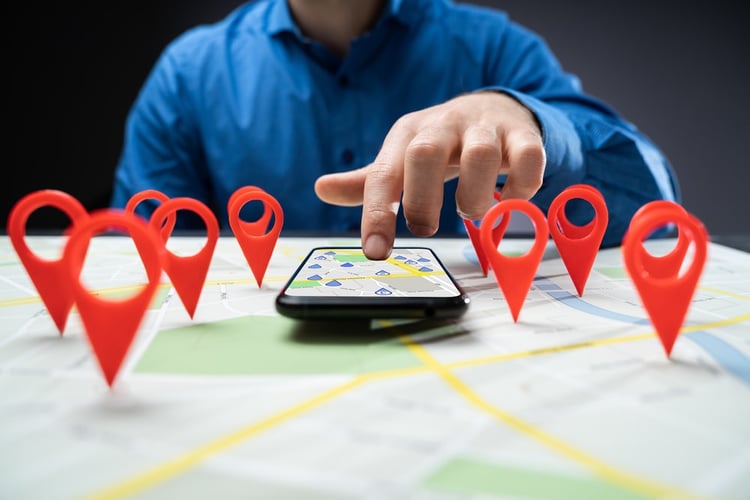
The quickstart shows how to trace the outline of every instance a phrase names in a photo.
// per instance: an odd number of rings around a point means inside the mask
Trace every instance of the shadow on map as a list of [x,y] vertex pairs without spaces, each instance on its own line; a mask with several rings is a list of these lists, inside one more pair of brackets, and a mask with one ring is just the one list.
[[404,336],[418,336],[420,344],[435,343],[469,334],[470,333],[454,321],[429,319],[421,320],[379,320],[360,319],[356,320],[322,320],[296,321],[289,331],[289,340],[304,344],[323,344],[362,345],[397,339]]

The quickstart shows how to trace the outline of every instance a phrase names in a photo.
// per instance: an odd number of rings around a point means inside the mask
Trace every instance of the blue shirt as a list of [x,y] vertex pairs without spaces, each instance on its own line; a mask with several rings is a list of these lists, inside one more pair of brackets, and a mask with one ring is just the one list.
[[[122,153],[115,175],[112,207],[124,207],[131,195],[145,189],[158,189],[170,197],[189,196],[205,202],[215,211],[222,227],[227,228],[227,199],[239,186],[257,185],[278,199],[284,210],[284,230],[313,231],[357,231],[362,209],[324,204],[313,192],[314,181],[322,174],[350,170],[373,161],[388,130],[401,115],[444,102],[462,93],[491,88],[510,93],[532,110],[541,125],[547,158],[543,186],[532,200],[545,211],[555,196],[572,183],[589,183],[604,193],[611,218],[603,245],[618,245],[634,211],[650,199],[677,199],[677,187],[668,161],[643,134],[608,107],[584,93],[577,77],[564,72],[542,37],[511,21],[505,12],[441,0],[391,0],[374,28],[354,41],[343,61],[299,31],[284,0],[262,0],[242,5],[220,22],[191,29],[167,46],[147,78],[128,116]],[[455,180],[446,183],[439,235],[463,230],[455,209]],[[571,221],[583,223],[591,207],[576,199],[567,206]],[[139,204],[140,213],[148,218],[155,205]],[[407,234],[403,217],[399,217],[399,234]]]

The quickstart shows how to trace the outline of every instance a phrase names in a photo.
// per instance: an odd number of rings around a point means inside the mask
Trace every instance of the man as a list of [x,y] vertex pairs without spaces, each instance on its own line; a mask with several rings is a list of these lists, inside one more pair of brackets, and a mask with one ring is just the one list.
[[[440,0],[263,0],[242,5],[219,23],[190,30],[167,47],[146,82],[128,118],[123,151],[116,175],[112,205],[121,207],[138,191],[155,188],[170,196],[193,196],[210,205],[226,228],[226,199],[241,185],[257,185],[277,198],[285,211],[285,229],[343,231],[360,229],[364,251],[372,260],[388,257],[397,231],[408,229],[415,236],[431,236],[440,228],[455,233],[461,226],[461,217],[479,219],[491,205],[496,187],[501,186],[503,198],[528,198],[545,210],[555,196],[569,185],[584,182],[599,188],[607,200],[611,218],[603,245],[618,245],[633,213],[651,199],[677,200],[676,184],[670,166],[658,149],[630,123],[584,92],[575,76],[565,73],[540,37],[511,21],[503,12]],[[570,204],[572,222],[584,222],[590,209],[583,201]]]

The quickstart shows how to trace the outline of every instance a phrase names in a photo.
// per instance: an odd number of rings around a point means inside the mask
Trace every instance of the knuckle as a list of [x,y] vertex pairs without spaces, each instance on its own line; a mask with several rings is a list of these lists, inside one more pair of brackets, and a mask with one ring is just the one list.
[[484,164],[494,164],[499,165],[502,159],[502,155],[497,145],[484,142],[479,142],[466,145],[463,150],[462,154],[467,163]]
[[542,180],[541,176],[525,176],[516,180],[514,183],[514,190],[516,195],[530,200],[542,186]]
[[405,152],[405,159],[413,163],[432,162],[439,160],[446,156],[444,147],[442,146],[436,141],[429,139],[418,139],[408,145]]
[[405,195],[403,202],[404,215],[410,224],[423,226],[436,227],[435,219],[437,218],[436,207],[442,206],[442,201],[431,200],[431,201],[421,198],[412,198]]
[[413,222],[423,222],[429,220],[432,214],[432,212],[427,204],[418,202],[409,202],[408,204],[406,200],[404,202],[404,211],[408,219]]
[[370,166],[367,176],[367,181],[376,183],[377,184],[387,184],[399,181],[399,173],[390,163],[380,160],[375,160]]
[[441,106],[435,116],[438,123],[459,123],[463,121],[465,114],[462,106],[458,105],[453,101],[449,105]]
[[400,116],[395,122],[392,127],[392,130],[398,130],[406,132],[413,132],[415,129],[420,118],[420,111],[414,111]]
[[367,212],[367,217],[373,227],[381,227],[389,225],[395,218],[393,211],[384,206],[378,205],[368,207]]
[[544,166],[546,159],[546,154],[542,143],[538,138],[526,136],[526,137],[518,141],[515,148],[516,161],[524,165]]
[[529,165],[536,165],[540,166],[544,165],[545,161],[545,153],[543,148],[539,146],[532,144],[526,144],[521,147],[519,151],[519,155],[523,163]]

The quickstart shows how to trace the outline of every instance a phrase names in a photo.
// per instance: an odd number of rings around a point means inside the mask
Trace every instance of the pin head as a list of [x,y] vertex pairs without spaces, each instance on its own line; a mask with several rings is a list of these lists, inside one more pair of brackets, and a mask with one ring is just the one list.
[[[708,237],[706,229],[700,221],[682,208],[677,206],[660,204],[637,214],[633,218],[623,241],[622,252],[626,268],[661,342],[667,356],[669,357],[677,337],[686,317],[697,285],[705,264],[708,248]],[[668,262],[669,274],[664,269],[655,271],[659,264],[659,260],[653,258],[644,245],[644,240],[656,230],[671,224],[676,225],[693,250],[692,257],[687,268],[682,261],[681,266],[675,269],[672,262]]]
[[18,200],[11,210],[7,225],[8,234],[14,249],[61,335],[65,328],[66,322],[74,302],[72,288],[67,277],[67,272],[61,263],[62,258],[49,260],[40,257],[33,252],[26,241],[26,228],[29,218],[37,209],[47,206],[55,208],[66,214],[74,227],[88,217],[88,213],[80,202],[70,194],[59,190],[44,189],[30,193]]
[[[75,226],[71,232],[63,253],[63,265],[68,273],[67,279],[72,285],[75,300],[87,337],[108,385],[112,386],[147,309],[158,286],[162,270],[163,246],[158,234],[150,228],[142,218],[122,211],[106,209],[95,212],[84,222]],[[91,293],[81,281],[81,273],[90,241],[94,236],[106,232],[120,232],[128,234],[133,238],[147,275],[147,283],[134,295],[126,299],[108,300]]]
[[[497,283],[504,295],[511,311],[515,323],[516,322],[524,301],[529,291],[536,272],[544,253],[548,240],[548,233],[546,220],[541,210],[528,200],[518,199],[510,199],[501,201],[490,209],[483,219],[480,228],[480,236],[483,249],[488,258]],[[535,230],[535,239],[533,244],[526,254],[519,256],[507,256],[501,253],[493,236],[493,230],[495,222],[501,215],[510,213],[512,211],[518,211],[524,213],[531,221]]]
[[[677,241],[674,247],[668,252],[662,255],[655,255],[644,251],[641,257],[643,267],[649,275],[655,278],[667,278],[677,275],[683,263],[690,245],[690,239],[677,227]],[[646,214],[652,211],[667,210],[681,211],[687,213],[683,207],[677,203],[666,200],[654,200],[643,205],[634,215],[632,220],[638,220]],[[645,234],[643,238],[648,239],[652,234]]]
[[[232,229],[237,228],[237,232],[241,232],[250,235],[260,236],[265,234],[269,229],[271,218],[274,214],[269,205],[264,202],[261,198],[255,197],[251,194],[256,192],[265,193],[262,189],[256,186],[243,186],[235,191],[231,196],[228,202],[228,212],[230,215],[230,225],[233,223]],[[263,210],[261,215],[255,220],[249,221],[242,219],[242,209],[249,203],[255,201],[261,203]]]
[[[576,288],[578,295],[582,295],[608,224],[608,211],[604,198],[597,189],[590,185],[578,184],[567,188],[554,199],[550,206],[547,219],[550,232],[563,262]],[[572,199],[580,199],[590,203],[594,213],[591,220],[583,225],[579,226],[570,222],[565,213],[565,207]]]

